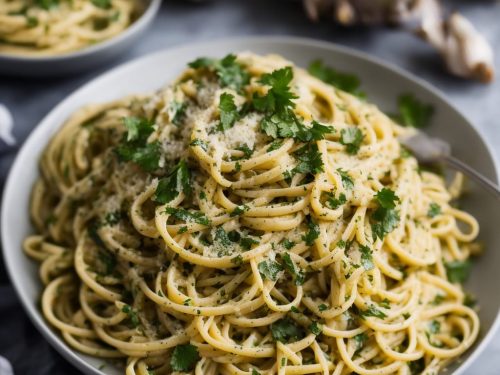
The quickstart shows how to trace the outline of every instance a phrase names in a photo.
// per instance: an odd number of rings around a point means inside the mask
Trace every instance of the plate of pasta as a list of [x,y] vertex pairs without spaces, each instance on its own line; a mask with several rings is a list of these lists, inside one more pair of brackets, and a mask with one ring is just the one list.
[[91,68],[108,60],[129,48],[152,21],[161,4],[161,0],[74,0],[70,1],[48,0],[8,0],[0,2],[0,72],[6,74],[17,74],[35,76],[59,75]]
[[304,38],[236,38],[175,48],[125,64],[87,84],[55,108],[33,132],[18,155],[7,182],[2,205],[2,243],[7,268],[26,311],[47,340],[71,362],[87,374],[366,374],[461,374],[486,346],[497,326],[500,296],[497,292],[500,239],[495,226],[499,219],[498,203],[459,176],[444,172],[435,166],[421,166],[397,139],[419,127],[450,142],[456,155],[495,181],[498,169],[487,144],[464,117],[433,88],[405,72],[352,50]]

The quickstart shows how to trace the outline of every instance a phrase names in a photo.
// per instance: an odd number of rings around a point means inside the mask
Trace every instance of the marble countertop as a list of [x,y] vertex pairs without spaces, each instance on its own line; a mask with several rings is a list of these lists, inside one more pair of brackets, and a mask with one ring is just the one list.
[[[460,111],[467,116],[478,130],[487,138],[494,149],[496,160],[500,163],[500,79],[489,85],[485,85],[452,77],[445,73],[440,60],[429,46],[408,33],[388,28],[363,28],[351,30],[336,27],[326,21],[316,24],[310,23],[306,18],[302,8],[298,2],[282,0],[214,0],[203,2],[165,1],[159,14],[151,28],[138,44],[125,55],[95,71],[63,78],[34,80],[0,76],[0,102],[7,106],[13,114],[15,123],[14,136],[20,144],[44,115],[77,88],[103,72],[121,63],[151,52],[186,43],[217,38],[247,35],[290,35],[314,38],[348,46],[376,56],[410,71],[439,88]],[[492,1],[475,1],[455,0],[452,5],[466,15],[486,36],[498,54],[500,50],[500,3]],[[500,332],[483,354],[465,374],[495,375],[499,373],[500,363]],[[0,152],[0,180],[2,185],[16,151]],[[0,276],[3,288],[11,288],[5,284],[5,276]],[[496,71],[500,72],[500,57],[497,56]],[[41,372],[25,372],[21,370],[17,372],[39,374]],[[4,352],[0,342],[0,353]]]

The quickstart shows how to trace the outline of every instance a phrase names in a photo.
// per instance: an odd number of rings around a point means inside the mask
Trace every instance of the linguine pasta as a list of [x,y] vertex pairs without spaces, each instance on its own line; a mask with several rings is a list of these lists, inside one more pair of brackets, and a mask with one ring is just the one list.
[[46,56],[62,54],[81,49],[91,45],[111,38],[121,33],[133,22],[139,10],[139,3],[134,0],[0,0],[0,53],[33,56]]
[[110,103],[88,107],[76,112],[54,136],[41,159],[41,176],[33,189],[31,214],[38,233],[25,239],[25,253],[40,262],[40,276],[43,282],[42,311],[48,322],[59,331],[70,346],[86,354],[124,362],[127,374],[164,374],[188,372],[196,374],[434,374],[467,350],[476,340],[480,324],[476,312],[466,305],[464,291],[450,270],[475,252],[478,224],[472,216],[449,205],[454,196],[440,176],[420,169],[414,157],[403,151],[396,137],[409,130],[398,126],[377,107],[322,82],[282,58],[244,53],[219,60],[198,59],[171,85],[152,95],[130,97]]

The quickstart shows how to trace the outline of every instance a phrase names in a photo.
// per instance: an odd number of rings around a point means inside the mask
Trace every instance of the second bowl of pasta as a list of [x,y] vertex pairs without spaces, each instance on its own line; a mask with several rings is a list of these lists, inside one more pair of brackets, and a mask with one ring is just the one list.
[[55,0],[46,1],[34,0],[14,0],[0,3],[0,73],[30,76],[54,76],[89,69],[106,61],[128,49],[152,21],[160,6],[162,0],[75,0],[70,2]]

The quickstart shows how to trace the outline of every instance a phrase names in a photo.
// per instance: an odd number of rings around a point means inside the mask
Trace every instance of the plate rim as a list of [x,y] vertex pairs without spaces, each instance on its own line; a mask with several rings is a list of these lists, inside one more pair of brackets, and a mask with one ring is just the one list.
[[[411,81],[434,95],[454,111],[468,126],[475,134],[483,144],[493,165],[494,173],[493,180],[498,183],[500,175],[500,164],[490,142],[466,115],[459,110],[446,96],[442,91],[423,79],[393,63],[353,48],[326,41],[304,37],[288,36],[240,36],[214,39],[210,41],[197,41],[184,44],[176,44],[125,62],[93,78],[76,89],[49,111],[33,128],[16,155],[8,174],[4,187],[1,204],[0,228],[2,249],[2,255],[10,281],[22,305],[30,320],[52,347],[74,366],[85,372],[97,375],[105,375],[103,372],[78,356],[75,351],[52,329],[44,319],[42,313],[32,303],[27,293],[23,292],[14,271],[13,267],[5,249],[8,220],[5,207],[7,199],[15,188],[14,171],[22,167],[21,160],[25,158],[31,143],[40,138],[39,134],[53,122],[52,118],[79,95],[97,82],[105,79],[124,70],[130,69],[135,65],[142,65],[144,61],[156,59],[160,55],[167,53],[173,54],[195,49],[199,46],[221,45],[235,43],[242,45],[249,44],[274,44],[279,43],[291,45],[296,48],[305,45],[315,47],[354,57],[395,73],[399,76]],[[500,310],[499,308],[490,329],[466,360],[459,364],[453,375],[461,375],[474,362],[490,343],[500,326]],[[152,4],[160,4],[162,0],[152,0]]]

